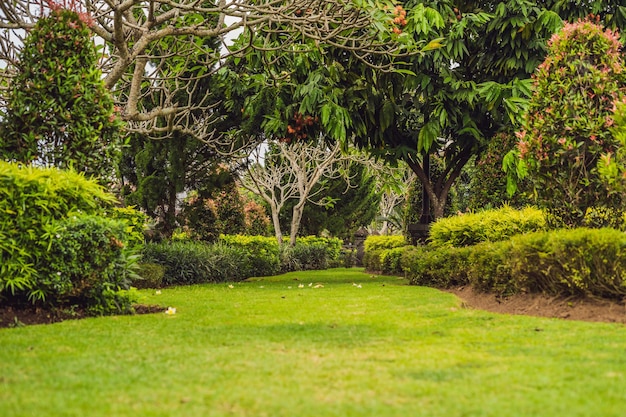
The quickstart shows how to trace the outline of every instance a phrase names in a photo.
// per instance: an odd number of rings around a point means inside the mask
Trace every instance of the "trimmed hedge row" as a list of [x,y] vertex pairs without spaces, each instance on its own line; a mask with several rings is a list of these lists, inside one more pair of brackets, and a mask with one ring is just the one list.
[[269,276],[289,271],[309,269],[323,269],[340,262],[341,246],[341,239],[309,237],[299,239],[295,247],[285,246],[281,249],[273,238],[261,236],[222,235],[216,244],[192,241],[176,241],[146,244],[143,253],[143,263],[148,264],[147,273],[155,273],[154,265],[160,265],[164,270],[163,277],[147,279],[139,284],[145,287],[152,285],[181,285],[214,282],[239,281],[254,276]]
[[480,290],[494,292],[505,295],[523,292],[540,292],[552,295],[597,296],[608,298],[623,298],[626,294],[626,234],[615,229],[597,229],[579,228],[539,232],[515,236],[508,241],[485,242],[469,247],[437,247],[429,246],[417,247],[405,252],[402,259],[402,268],[412,284],[442,287],[469,284]]
[[363,266],[369,271],[386,274],[401,274],[400,260],[403,252],[410,247],[404,237],[395,235],[392,236],[380,235],[367,236],[364,245]]

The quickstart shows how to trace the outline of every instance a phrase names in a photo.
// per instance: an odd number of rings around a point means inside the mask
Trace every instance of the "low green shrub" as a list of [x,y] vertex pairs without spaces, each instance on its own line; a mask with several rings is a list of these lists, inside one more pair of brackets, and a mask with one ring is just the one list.
[[374,236],[366,238],[365,247],[362,263],[366,270],[374,273],[395,274],[401,275],[402,271],[401,262],[402,254],[412,246],[407,244],[402,236]]
[[47,246],[41,253],[36,265],[37,275],[37,288],[32,291],[30,297],[35,292],[37,298],[46,300],[51,304],[67,303],[87,306],[96,314],[119,314],[132,312],[131,300],[121,290],[127,290],[135,276],[136,255],[126,243],[125,231],[126,223],[100,216],[80,214],[71,216],[45,227],[46,232],[41,243]]
[[[104,219],[105,210],[115,202],[114,196],[108,194],[102,186],[73,171],[64,171],[54,168],[23,167],[17,164],[0,161],[0,296],[11,302],[21,302],[27,299],[34,303],[45,302],[57,305],[69,296],[79,295],[87,299],[90,291],[116,291],[122,280],[116,272],[112,272],[109,261],[116,263],[116,270],[120,268],[124,277],[131,268],[134,260],[126,251],[117,250],[127,246],[121,224]],[[108,240],[95,252],[97,236],[90,234],[100,230]],[[71,264],[64,267],[55,255],[69,257]],[[106,271],[104,278],[96,278],[94,271]],[[101,222],[82,215],[94,215],[103,217]],[[67,249],[60,244],[59,238],[69,243]],[[78,277],[82,270],[90,276]],[[116,248],[112,238],[120,244],[121,248]],[[50,270],[54,264],[56,269]]]
[[598,229],[578,228],[536,232],[514,236],[509,241],[485,242],[472,246],[461,247],[431,246],[418,247],[404,253],[402,260],[402,268],[412,284],[442,287],[470,284],[477,289],[506,295],[523,292],[539,292],[557,296],[591,296],[620,299],[626,296],[626,233],[613,229]]
[[286,272],[302,270],[318,270],[327,269],[330,265],[341,266],[342,243],[340,239],[336,238],[328,238],[309,236],[307,237],[298,238],[295,246],[291,247],[286,244],[281,247],[280,255],[281,263],[281,272]]
[[465,248],[443,247],[437,248],[430,246],[418,246],[404,252],[402,256],[401,263],[402,268],[411,284],[416,285],[431,286],[439,288],[446,288],[459,285],[464,285],[468,283],[468,267],[469,263],[468,259],[471,252],[471,248]]
[[531,234],[511,240],[510,260],[512,276],[519,290],[534,292],[538,291],[555,294],[587,295],[612,298],[623,298],[626,294],[626,234],[615,229],[598,229],[579,228],[573,229]]
[[365,269],[370,272],[375,273],[380,273],[382,270],[381,255],[385,249],[375,249],[373,250],[365,251],[363,255],[362,263]]
[[485,241],[491,242],[505,240],[517,234],[537,231],[546,229],[546,220],[542,211],[532,207],[528,207],[521,210],[514,209],[508,206],[497,209],[489,210],[471,214],[464,214],[440,219],[431,225],[429,238],[432,245],[439,246],[450,246],[457,247],[473,245]]
[[222,243],[211,244],[192,241],[179,242],[149,243],[143,248],[143,262],[155,263],[163,266],[165,270],[163,285],[181,285],[213,282],[238,281],[252,276],[248,254],[244,249],[227,245]]
[[[310,236],[306,236],[297,238],[297,244],[304,245],[311,245],[320,248],[324,248],[326,261],[328,265],[336,264],[340,262],[343,244],[342,240],[338,238]],[[315,269],[325,269],[323,268],[312,268]]]
[[161,265],[155,263],[147,262],[142,262],[138,264],[137,273],[138,277],[133,283],[134,287],[142,289],[151,288],[159,288],[162,286],[163,280],[165,273],[165,268]]
[[408,243],[404,237],[405,236],[394,235],[390,236],[384,235],[372,235],[367,237],[364,243],[364,247],[365,253],[376,250],[383,249],[391,249],[404,246]]
[[380,259],[381,273],[389,275],[403,275],[402,264],[402,258],[404,253],[414,247],[410,245],[406,246],[383,250],[380,254]]
[[281,264],[278,245],[275,238],[263,236],[229,235],[221,235],[218,241],[228,246],[241,249],[247,254],[247,258],[250,263],[251,272],[251,276],[271,276],[280,273]]

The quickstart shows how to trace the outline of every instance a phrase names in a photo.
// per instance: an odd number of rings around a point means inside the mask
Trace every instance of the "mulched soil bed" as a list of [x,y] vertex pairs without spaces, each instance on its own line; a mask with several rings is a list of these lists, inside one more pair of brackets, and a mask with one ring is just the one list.
[[[56,309],[52,310],[39,308],[31,306],[0,306],[0,328],[17,327],[26,325],[47,324],[68,320],[80,319],[87,317],[84,310],[78,309]],[[165,311],[164,307],[152,305],[135,305],[135,314],[143,314],[160,313]]]
[[602,299],[551,297],[540,294],[519,294],[502,298],[490,293],[481,293],[468,286],[464,286],[447,290],[462,299],[466,307],[470,308],[490,311],[499,313],[525,315],[585,321],[602,322],[626,323],[626,300],[617,301]]

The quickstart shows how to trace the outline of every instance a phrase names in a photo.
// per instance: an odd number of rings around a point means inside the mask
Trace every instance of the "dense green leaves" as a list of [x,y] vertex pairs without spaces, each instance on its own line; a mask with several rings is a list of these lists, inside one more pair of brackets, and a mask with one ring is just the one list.
[[69,10],[55,9],[47,17],[41,18],[27,36],[20,55],[17,74],[11,83],[6,111],[0,129],[0,153],[5,160],[66,168],[71,166],[78,171],[99,177],[106,183],[114,176],[121,146],[121,123],[114,112],[112,96],[105,88],[101,72],[96,68],[98,54],[88,26],[80,19],[78,14]]
[[551,39],[549,55],[537,71],[534,88],[523,130],[519,134],[518,150],[521,161],[528,169],[528,177],[539,205],[547,209],[552,223],[556,225],[579,226],[584,224],[589,208],[596,207],[616,211],[613,220],[607,217],[608,225],[614,226],[622,222],[622,195],[611,191],[598,171],[602,154],[615,154],[620,146],[611,129],[615,104],[626,96],[626,69],[620,53],[621,45],[616,34],[589,21],[583,21],[575,24],[568,24]]
[[44,301],[57,305],[68,302],[93,307],[96,314],[127,311],[131,301],[117,291],[128,284],[132,276],[132,248],[126,241],[128,223],[106,218],[105,209],[110,208],[115,199],[96,183],[73,171],[64,172],[55,168],[46,169],[22,166],[0,161],[0,296],[16,303],[28,300],[40,303]]

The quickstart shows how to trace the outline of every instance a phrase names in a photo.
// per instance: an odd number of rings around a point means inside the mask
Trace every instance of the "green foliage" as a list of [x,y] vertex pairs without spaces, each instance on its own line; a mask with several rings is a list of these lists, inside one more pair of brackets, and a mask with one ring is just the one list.
[[16,77],[11,81],[6,111],[0,129],[0,153],[5,160],[65,168],[72,167],[78,171],[99,177],[106,183],[114,176],[121,149],[121,123],[114,113],[113,99],[105,87],[101,72],[96,68],[99,56],[89,28],[74,11],[59,9],[51,10],[49,15],[39,19],[26,38],[19,59]]
[[342,249],[343,242],[338,238],[326,237],[308,236],[304,236],[297,239],[297,244],[306,245],[315,245],[324,248],[325,256],[328,262],[334,262],[339,260]]
[[601,154],[615,154],[620,145],[611,132],[613,110],[616,102],[623,99],[626,93],[626,72],[620,52],[621,45],[616,34],[589,21],[581,21],[574,24],[568,24],[550,40],[548,58],[539,66],[535,80],[534,93],[530,103],[523,130],[519,134],[518,150],[520,161],[528,170],[528,179],[538,204],[547,210],[549,223],[556,226],[579,226],[584,224],[585,213],[589,207],[601,207],[612,211],[616,214],[604,224],[613,226],[621,222],[623,198],[621,194],[612,192],[598,171],[598,166],[602,163]]
[[[380,199],[380,194],[376,192],[376,177],[368,173],[363,164],[351,163],[347,174],[350,178],[350,188],[343,177],[325,180],[315,188],[312,194],[316,194],[319,187],[325,187],[322,195],[332,203],[323,206],[312,204],[308,204],[304,206],[300,230],[300,235],[318,235],[326,231],[332,235],[345,239],[351,239],[356,231],[361,227],[369,225],[375,219]],[[285,203],[285,213],[290,214],[280,219],[283,227],[288,230],[291,220],[292,207],[296,204],[295,200]]]
[[321,242],[305,243],[297,242],[295,246],[282,245],[280,254],[281,262],[281,272],[287,272],[305,270],[316,270],[327,269],[329,264],[327,254],[327,250],[326,245]]
[[266,209],[254,200],[249,200],[244,203],[243,213],[244,213],[245,234],[255,236],[268,236],[270,233],[270,221]]
[[104,215],[104,208],[111,205],[116,199],[96,183],[73,171],[63,171],[53,168],[46,169],[31,167],[24,167],[17,164],[0,161],[0,295],[15,296],[22,294],[34,301],[45,299],[50,286],[39,284],[39,276],[38,269],[57,233],[52,232],[58,222],[65,219],[72,213],[95,214]]
[[407,243],[403,236],[390,236],[372,235],[367,237],[364,243],[365,252],[381,249],[390,249],[398,247],[405,246]]
[[626,234],[613,229],[599,229],[577,228],[537,232],[514,236],[510,240],[497,242],[486,242],[462,248],[425,246],[406,253],[402,263],[404,271],[413,284],[446,287],[469,284],[480,290],[504,294],[527,292],[538,292],[560,296],[591,296],[620,299],[626,295]]
[[125,231],[127,244],[132,248],[140,248],[145,242],[145,232],[148,226],[148,216],[140,211],[135,209],[134,207],[114,207],[107,216],[110,218],[123,221],[126,225]]
[[412,250],[416,247],[409,245],[405,246],[397,247],[390,249],[377,249],[364,252],[363,265],[367,271],[391,275],[403,275],[402,260],[405,253]]
[[367,270],[372,272],[395,273],[399,271],[399,261],[403,252],[408,248],[406,239],[402,236],[371,235],[366,238],[364,245],[363,265]]
[[215,242],[221,234],[239,234],[245,231],[245,224],[244,203],[230,173],[221,169],[217,170],[223,174],[219,189],[214,188],[205,192],[194,192],[186,199],[181,219],[192,238],[208,242]]
[[598,172],[602,179],[607,185],[609,193],[622,193],[626,192],[626,100],[615,102],[616,107],[613,115],[614,125],[611,129],[614,138],[618,143],[617,147],[612,151],[603,153],[598,164]]
[[37,264],[37,287],[35,291],[48,301],[54,304],[65,302],[87,306],[94,315],[132,313],[131,299],[118,291],[129,289],[132,280],[136,277],[135,270],[136,257],[126,243],[126,223],[97,215],[71,215],[66,218],[45,227],[44,239],[48,241],[47,247],[41,251]]
[[471,248],[459,248],[447,247],[433,248],[429,246],[418,246],[404,252],[401,261],[401,267],[411,284],[415,285],[432,286],[442,288],[446,288],[460,285],[464,285],[468,283],[467,272],[468,258]]
[[518,210],[506,205],[499,209],[487,210],[478,213],[466,214],[440,219],[431,225],[429,241],[435,246],[450,246],[457,247],[473,245],[485,241],[498,241],[507,239],[514,235],[524,233],[542,230],[546,228],[545,214],[541,210],[531,207]]
[[516,147],[517,140],[515,136],[504,132],[500,132],[493,137],[489,142],[484,154],[478,159],[472,176],[469,188],[470,192],[468,207],[471,210],[498,208],[505,204],[509,204],[514,207],[522,207],[531,201],[520,193],[517,193],[510,197],[507,192],[507,180],[506,175],[502,168],[504,154],[505,155]]
[[183,285],[213,282],[238,281],[252,276],[251,271],[251,262],[245,249],[220,243],[212,244],[190,241],[179,242],[149,243],[143,248],[143,261],[160,265],[166,270],[162,281],[163,285]]
[[230,235],[221,235],[219,241],[223,244],[243,250],[247,255],[250,266],[252,276],[267,276],[276,275],[280,270],[280,264],[279,247],[274,237],[260,236]]
[[239,234],[244,232],[245,226],[244,203],[240,194],[238,188],[234,182],[230,182],[222,187],[214,196],[210,204],[213,206],[217,220],[215,225],[216,229],[219,234]]
[[161,265],[154,263],[146,262],[142,262],[138,264],[137,272],[138,278],[133,282],[133,286],[137,288],[157,288],[161,287],[165,273],[165,268]]

